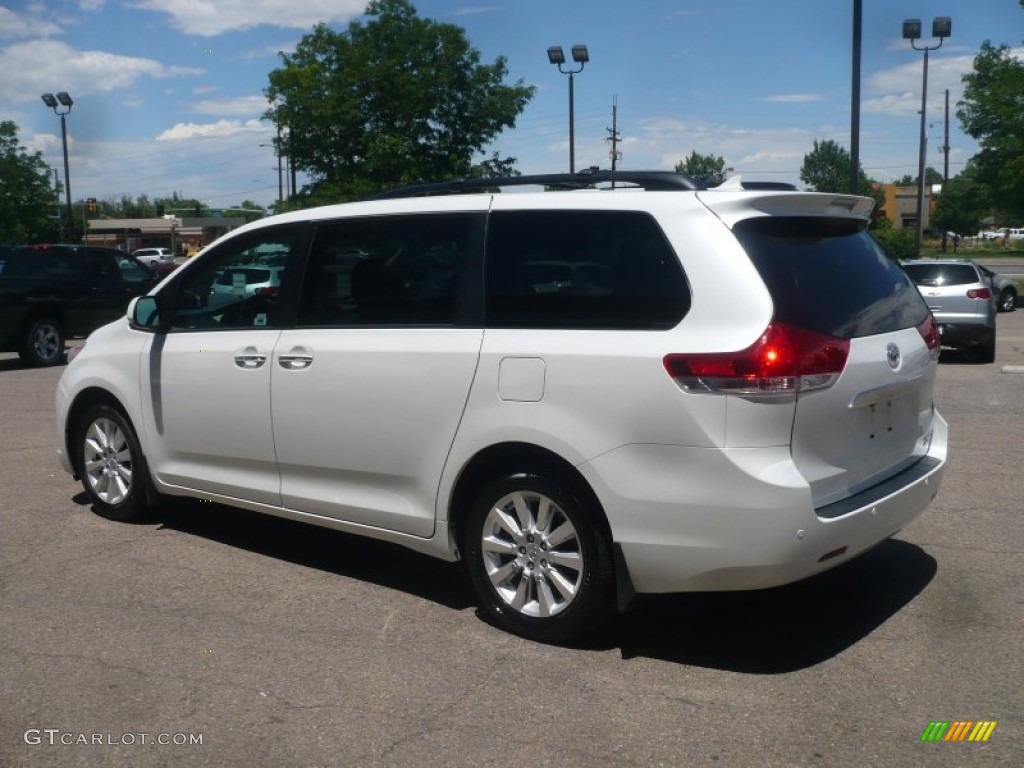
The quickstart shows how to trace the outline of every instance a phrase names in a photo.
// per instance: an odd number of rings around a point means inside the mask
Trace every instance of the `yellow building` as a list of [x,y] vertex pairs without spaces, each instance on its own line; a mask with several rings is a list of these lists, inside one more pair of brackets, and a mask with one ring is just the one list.
[[[916,184],[910,186],[891,184],[883,184],[882,188],[885,194],[884,213],[896,228],[916,229],[917,223],[917,210],[918,188]],[[925,204],[923,210],[923,228],[928,230],[934,201],[932,186],[925,185]]]

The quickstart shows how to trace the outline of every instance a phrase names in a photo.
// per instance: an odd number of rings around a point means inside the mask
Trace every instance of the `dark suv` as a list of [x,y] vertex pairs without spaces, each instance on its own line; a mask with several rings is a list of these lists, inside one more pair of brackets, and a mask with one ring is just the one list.
[[0,351],[16,351],[29,365],[54,365],[63,361],[65,341],[68,337],[86,335],[95,329],[123,315],[131,298],[146,293],[158,283],[160,277],[117,249],[79,245],[14,246],[0,253]]

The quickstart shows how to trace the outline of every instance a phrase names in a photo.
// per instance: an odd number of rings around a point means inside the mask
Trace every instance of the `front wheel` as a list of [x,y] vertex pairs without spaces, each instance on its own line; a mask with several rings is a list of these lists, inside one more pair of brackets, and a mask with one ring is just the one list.
[[481,493],[468,518],[464,534],[464,551],[471,580],[486,612],[502,627],[527,638],[548,642],[567,641],[599,628],[613,615],[614,585],[611,548],[607,534],[597,520],[598,510],[587,509],[577,496],[557,483],[535,474],[516,474],[493,483]]
[[131,424],[121,412],[105,404],[97,404],[88,409],[80,423],[77,435],[78,466],[84,488],[99,514],[109,519],[126,522],[144,519],[147,514],[145,480],[146,469],[138,441]]

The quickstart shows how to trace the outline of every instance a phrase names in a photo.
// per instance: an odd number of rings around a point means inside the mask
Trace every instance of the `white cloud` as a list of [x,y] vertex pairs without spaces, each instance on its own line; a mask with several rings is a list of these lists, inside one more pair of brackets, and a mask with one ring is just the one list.
[[151,59],[123,56],[100,51],[80,51],[60,41],[39,40],[12,45],[0,51],[0,71],[5,74],[0,80],[0,102],[8,101],[14,103],[38,100],[38,94],[54,90],[56,82],[75,97],[89,93],[118,91],[130,87],[141,77],[164,78],[173,76],[202,74],[203,70],[179,67],[169,67]]
[[[862,102],[862,112],[901,115],[912,115],[918,113],[920,106],[923,67],[922,56],[918,55],[911,61],[903,65],[874,73],[867,81],[866,90],[871,95]],[[930,57],[928,74],[929,106],[934,105],[944,90],[949,89],[951,106],[961,98],[963,91],[962,76],[973,71],[974,55],[941,56]]]
[[105,5],[105,0],[79,0],[79,6],[83,12],[96,12],[102,10]]
[[169,15],[174,26],[184,33],[206,37],[216,36],[229,31],[251,28],[262,25],[306,29],[320,22],[330,23],[346,21],[365,12],[366,0],[290,0],[286,3],[279,0],[136,0],[133,7]]
[[199,138],[223,138],[245,133],[265,133],[269,136],[271,129],[269,125],[258,119],[254,119],[243,122],[224,119],[211,124],[179,123],[155,137],[157,141],[178,141]]
[[207,85],[203,86],[198,86],[192,89],[192,93],[195,95],[202,95],[215,92],[219,90],[219,86],[211,85]]
[[289,54],[294,52],[297,46],[297,40],[278,45],[272,45],[261,48],[248,51],[241,55],[242,60],[253,60],[272,57],[276,57],[281,53]]
[[231,99],[209,100],[204,100],[191,105],[188,110],[198,114],[217,115],[234,115],[238,116],[255,115],[260,115],[270,107],[266,97],[253,95]]
[[500,10],[498,6],[477,6],[473,7],[466,7],[455,11],[453,15],[459,17],[492,13]]
[[822,101],[826,98],[822,95],[816,94],[780,94],[762,98],[761,101],[779,103],[805,103]]
[[61,28],[52,22],[23,13],[17,13],[3,6],[0,6],[0,39],[8,38],[12,39],[17,38],[44,37],[61,33]]

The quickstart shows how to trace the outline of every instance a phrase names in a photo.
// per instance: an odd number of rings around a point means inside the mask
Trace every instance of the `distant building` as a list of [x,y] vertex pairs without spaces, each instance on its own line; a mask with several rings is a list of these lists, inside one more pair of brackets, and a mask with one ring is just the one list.
[[222,235],[246,223],[246,219],[239,217],[175,218],[118,219],[94,219],[87,222],[86,243],[120,248],[129,252],[144,247],[168,247],[176,254],[193,254]]
[[[896,228],[917,229],[917,209],[918,185],[907,186],[892,184],[883,184],[882,188],[885,194],[884,213]],[[923,228],[928,230],[934,201],[930,185],[926,185],[924,190],[925,196],[925,203],[923,209]]]

